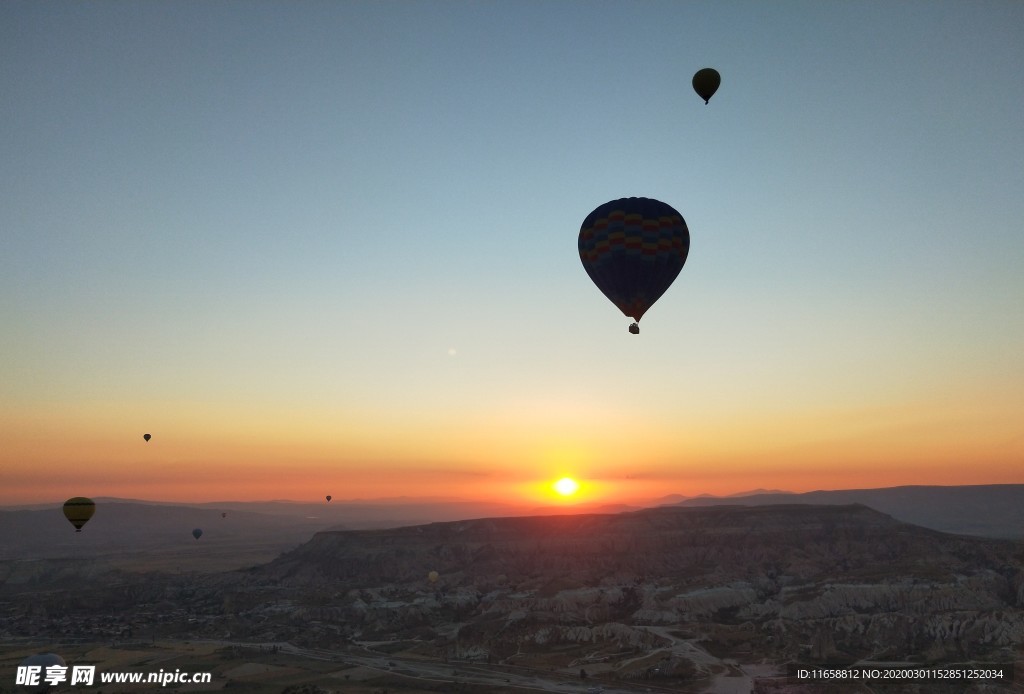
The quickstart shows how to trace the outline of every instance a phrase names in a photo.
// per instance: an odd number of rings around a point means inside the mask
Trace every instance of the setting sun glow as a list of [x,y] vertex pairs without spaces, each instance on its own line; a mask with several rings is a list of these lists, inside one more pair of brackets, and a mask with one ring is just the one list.
[[558,493],[563,496],[571,496],[579,489],[579,485],[575,480],[566,477],[558,480],[553,486]]

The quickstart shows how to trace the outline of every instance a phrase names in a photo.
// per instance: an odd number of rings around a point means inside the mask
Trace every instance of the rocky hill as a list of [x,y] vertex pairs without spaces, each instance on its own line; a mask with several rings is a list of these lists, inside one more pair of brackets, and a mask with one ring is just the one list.
[[668,646],[668,629],[719,644],[720,648],[755,651],[773,659],[941,658],[1010,654],[1024,642],[1024,552],[1018,543],[949,535],[902,523],[864,506],[787,506],[648,509],[627,514],[484,519],[375,531],[318,533],[311,542],[248,574],[248,580],[321,595],[319,602],[303,608],[306,619],[346,625],[352,634],[394,637],[403,633],[435,634],[455,629],[462,645],[497,657],[557,643],[586,643],[633,650]]
[[723,581],[764,579],[798,581],[833,579],[868,581],[898,576],[928,580],[944,580],[960,573],[1002,569],[1016,543],[953,536],[903,523],[863,505],[840,506],[722,506],[700,509],[666,507],[621,514],[479,519],[373,531],[321,532],[308,542],[258,570],[265,575],[301,583],[334,582],[349,585],[419,582],[431,571],[437,571],[449,586],[503,577],[512,582],[534,579],[569,580],[585,585],[650,578],[703,586]]

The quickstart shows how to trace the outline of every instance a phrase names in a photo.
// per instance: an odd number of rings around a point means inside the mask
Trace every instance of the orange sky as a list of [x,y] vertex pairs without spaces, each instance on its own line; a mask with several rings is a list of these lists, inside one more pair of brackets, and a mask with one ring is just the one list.
[[[2,422],[4,431],[2,504],[53,501],[75,495],[187,501],[292,499],[315,500],[330,492],[337,499],[407,496],[438,496],[514,502],[565,501],[550,491],[551,482],[566,475],[582,482],[572,502],[629,502],[674,494],[728,494],[758,488],[798,491],[922,484],[1023,483],[1024,436],[1016,434],[1018,405],[1012,398],[1003,401],[917,404],[917,409],[885,407],[819,412],[792,412],[771,417],[746,414],[747,419],[707,418],[674,429],[663,422],[624,418],[631,427],[596,429],[585,424],[594,410],[525,412],[495,428],[434,419],[383,422],[361,412],[165,404],[158,408],[161,427],[153,429],[132,409],[115,404],[6,410]],[[141,437],[146,431],[154,435],[148,444]]]

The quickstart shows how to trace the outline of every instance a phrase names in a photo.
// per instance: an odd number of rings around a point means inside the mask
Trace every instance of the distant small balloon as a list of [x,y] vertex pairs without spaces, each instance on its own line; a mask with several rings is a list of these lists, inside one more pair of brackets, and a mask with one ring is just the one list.
[[151,438],[151,434],[147,433],[142,436],[147,443]]
[[197,540],[201,537],[203,533],[202,529],[198,528],[194,528],[192,532],[193,537]]
[[226,512],[222,512],[222,518],[226,518],[227,514]]
[[332,496],[331,495],[327,495],[326,497],[326,501],[329,502],[332,500]]
[[83,497],[74,497],[67,500],[63,506],[63,512],[68,521],[76,528],[76,532],[81,532],[82,528],[95,513],[95,504],[91,499]]
[[708,103],[719,87],[721,82],[720,74],[714,68],[703,68],[693,75],[692,81],[692,85],[696,93]]

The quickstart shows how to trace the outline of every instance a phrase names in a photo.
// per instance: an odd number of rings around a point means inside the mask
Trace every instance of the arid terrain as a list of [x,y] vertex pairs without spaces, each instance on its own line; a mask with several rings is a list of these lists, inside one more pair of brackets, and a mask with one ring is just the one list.
[[[474,519],[374,530],[325,531],[269,562],[231,571],[140,571],[58,559],[3,563],[0,622],[3,672],[11,673],[24,656],[41,651],[59,652],[70,664],[95,664],[99,669],[211,671],[212,683],[198,687],[262,693],[336,691],[356,692],[523,691],[603,692],[1022,691],[1020,684],[864,683],[840,687],[787,680],[786,665],[1016,663],[1024,661],[1024,547],[1019,542],[952,535],[903,523],[864,506],[765,506],[668,507],[624,513]],[[12,688],[13,676],[5,675],[0,687]]]

